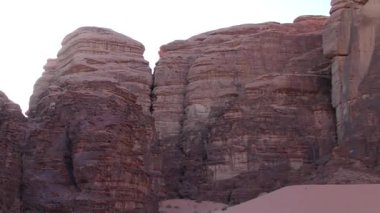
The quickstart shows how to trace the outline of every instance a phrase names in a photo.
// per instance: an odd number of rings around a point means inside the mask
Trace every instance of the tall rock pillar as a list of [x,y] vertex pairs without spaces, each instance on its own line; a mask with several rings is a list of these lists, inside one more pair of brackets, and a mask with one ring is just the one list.
[[30,131],[27,140],[26,152],[24,156],[24,211],[39,212],[153,212],[158,210],[152,191],[152,180],[150,174],[150,147],[154,138],[154,124],[150,112],[150,89],[152,77],[148,64],[143,58],[144,46],[137,41],[108,29],[88,27],[84,27],[73,32],[64,39],[57,59],[49,60],[42,77],[37,81],[30,101],[29,118]]
[[332,103],[336,111],[339,152],[342,156],[361,160],[369,166],[373,166],[378,165],[380,157],[379,149],[380,145],[380,46],[380,0],[332,0],[331,18],[329,20],[323,34],[323,42],[324,54],[332,59]]
[[0,212],[19,212],[21,205],[21,198],[20,191],[22,171],[20,146],[24,138],[26,118],[22,115],[20,107],[9,100],[5,94],[0,91]]

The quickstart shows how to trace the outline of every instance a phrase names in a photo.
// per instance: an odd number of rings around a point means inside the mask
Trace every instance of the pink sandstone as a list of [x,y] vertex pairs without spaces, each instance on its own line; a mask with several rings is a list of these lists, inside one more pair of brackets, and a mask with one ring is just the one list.
[[77,30],[70,34],[64,39],[57,59],[48,61],[43,76],[37,82],[30,102],[29,117],[29,133],[27,139],[26,153],[23,158],[24,181],[23,196],[25,212],[147,212],[158,212],[157,201],[153,191],[154,185],[151,173],[152,154],[151,150],[154,140],[154,131],[153,120],[150,115],[150,92],[151,76],[148,64],[143,58],[144,47],[139,42],[108,29],[84,27]]
[[379,65],[380,29],[380,0],[357,1],[341,0],[333,0],[332,4],[331,17],[328,22],[323,34],[323,46],[325,55],[331,58],[332,64],[332,105],[336,109],[337,133],[339,146],[335,152],[341,157],[359,160],[364,163],[366,167],[372,168],[379,165],[380,117],[380,88],[378,83],[380,79]]
[[[147,61],[143,57],[144,47],[140,42],[109,29],[93,27],[83,27],[66,36],[56,59],[50,59],[44,67],[45,71],[35,85],[26,119],[19,108],[0,91],[0,212],[109,212],[154,213],[159,211],[176,212],[195,210],[202,212],[212,211],[223,206],[240,203],[261,196],[256,199],[231,208],[224,212],[347,212],[378,212],[379,185],[317,186],[294,186],[267,193],[287,185],[304,184],[357,184],[380,183],[380,97],[379,92],[380,0],[331,0],[331,17],[315,16],[303,16],[286,25],[273,22],[259,24],[249,24],[211,31],[183,40],[175,41],[162,46],[159,52],[160,56],[153,77]],[[160,210],[157,199],[161,199]]]
[[264,191],[270,191],[290,183],[299,183],[319,165],[328,160],[332,148],[335,144],[335,134],[334,113],[330,103],[330,63],[322,55],[322,30],[327,18],[307,16],[298,18],[291,24],[269,23],[237,26],[204,33],[183,41],[176,41],[161,47],[161,57],[155,69],[153,95],[153,111],[159,142],[163,147],[164,154],[163,173],[166,185],[163,191],[169,198],[188,198],[198,200],[210,200],[227,203],[238,203],[252,198]]
[[237,206],[231,207],[224,211],[216,211],[219,213],[250,213],[254,212],[263,213],[323,213],[360,213],[379,213],[380,205],[378,198],[380,195],[380,184],[375,185],[310,185],[288,186],[247,202],[241,204]]

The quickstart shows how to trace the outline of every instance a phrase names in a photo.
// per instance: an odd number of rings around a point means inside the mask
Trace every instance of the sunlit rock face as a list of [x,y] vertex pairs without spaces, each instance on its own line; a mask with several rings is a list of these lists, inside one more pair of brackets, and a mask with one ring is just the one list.
[[24,183],[23,189],[24,211],[29,212],[157,212],[157,202],[152,191],[151,164],[151,146],[154,139],[154,124],[150,112],[150,96],[151,74],[147,63],[143,58],[144,47],[139,42],[108,29],[87,27],[76,30],[63,40],[57,59],[49,60],[43,75],[37,82],[30,102],[29,117],[30,128],[27,140],[26,152],[23,157]]
[[326,17],[307,16],[298,18],[291,24],[268,23],[252,25],[242,25],[201,34],[184,41],[176,41],[161,47],[160,53],[161,57],[155,69],[153,93],[153,112],[159,141],[164,151],[163,171],[166,187],[162,192],[168,197],[188,197],[194,199],[212,200],[227,203],[240,202],[256,196],[263,191],[269,191],[287,184],[300,182],[308,174],[314,170],[317,164],[327,160],[330,152],[335,143],[335,134],[334,113],[330,103],[330,62],[323,56],[321,31],[326,21]]
[[332,101],[333,105],[336,110],[337,130],[339,148],[336,153],[342,157],[347,157],[361,160],[367,166],[371,167],[379,165],[380,117],[380,19],[380,0],[353,1],[345,0],[332,0],[331,17],[326,26],[323,36],[324,40],[323,45],[325,55],[331,58],[332,62]]
[[20,107],[9,100],[5,94],[0,91],[0,193],[0,212],[20,212],[21,202],[20,197],[21,199],[20,191],[22,175],[21,156],[21,148],[25,135],[26,118],[22,114]]

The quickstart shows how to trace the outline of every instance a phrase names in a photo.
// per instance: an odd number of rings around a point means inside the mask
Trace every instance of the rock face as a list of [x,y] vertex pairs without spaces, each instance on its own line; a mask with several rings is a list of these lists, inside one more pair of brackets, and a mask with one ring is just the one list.
[[160,53],[161,57],[155,69],[153,95],[154,95],[153,112],[159,141],[164,150],[163,171],[166,187],[164,193],[169,197],[182,197],[231,203],[240,202],[256,196],[263,191],[269,191],[287,184],[300,182],[305,175],[313,171],[317,164],[327,160],[335,143],[335,134],[334,113],[330,103],[330,63],[323,57],[321,31],[326,21],[326,17],[307,17],[298,18],[291,24],[268,23],[253,25],[243,25],[210,32],[193,37],[185,41],[178,41],[162,46]]
[[23,195],[25,212],[154,212],[158,209],[152,188],[152,180],[150,174],[150,148],[154,139],[154,124],[150,112],[150,96],[151,74],[147,63],[143,58],[144,46],[137,41],[107,29],[86,27],[76,30],[64,39],[57,59],[49,60],[45,68],[45,72],[36,84],[30,103],[29,118],[30,127],[23,159],[24,181]]
[[[185,198],[196,200],[216,201],[227,204],[239,203],[289,184],[312,183],[380,183],[379,167],[380,155],[380,85],[380,0],[332,0],[331,18],[303,15],[290,24],[268,23],[236,26],[200,34],[187,40],[175,41],[161,47],[159,59],[153,77],[147,61],[143,58],[144,46],[137,41],[108,29],[91,27],[82,27],[65,37],[57,58],[48,60],[43,75],[35,84],[27,119],[22,114],[20,108],[0,92],[0,212],[109,212],[154,213],[159,211],[158,200]],[[172,200],[162,201],[161,210],[177,212],[180,208],[172,208]]]
[[22,115],[20,107],[9,100],[4,93],[0,92],[0,193],[1,191],[0,200],[0,212],[19,212],[21,204],[20,199],[21,197],[20,192],[22,171],[21,160],[21,153],[20,148],[24,139],[24,134],[26,123],[26,118]]
[[380,0],[353,1],[347,0],[332,0],[331,17],[328,22],[323,36],[324,40],[323,46],[325,55],[332,58],[332,103],[336,111],[338,143],[339,147],[335,152],[341,157],[346,157],[359,160],[364,163],[366,167],[373,167],[379,165],[380,155],[380,118],[380,88],[379,84],[380,78]]

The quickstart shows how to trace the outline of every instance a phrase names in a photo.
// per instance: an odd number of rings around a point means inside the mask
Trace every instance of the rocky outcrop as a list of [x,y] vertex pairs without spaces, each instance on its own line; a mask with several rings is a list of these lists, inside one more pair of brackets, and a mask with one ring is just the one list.
[[26,118],[22,115],[20,107],[9,100],[4,93],[0,92],[0,193],[1,191],[0,200],[0,212],[19,212],[21,205],[21,196],[20,192],[22,172],[21,159],[21,150],[20,148],[24,139],[24,134],[26,123]]
[[160,210],[178,212],[181,206],[172,206],[173,199],[184,198],[195,200],[199,205],[183,203],[207,211],[212,209],[205,200],[230,204],[239,203],[286,185],[303,183],[324,184],[379,183],[380,97],[379,78],[380,20],[380,0],[332,0],[331,17],[303,16],[289,24],[269,23],[243,25],[212,31],[162,46],[159,52],[160,56],[153,77],[147,61],[143,57],[144,47],[141,43],[108,29],[92,27],[83,27],[66,36],[56,59],[48,60],[42,77],[36,82],[26,120],[19,107],[0,92],[0,212],[142,212],[153,213],[159,211],[158,198],[162,199]]
[[84,27],[66,36],[62,43],[62,48],[58,54],[58,59],[54,59],[48,60],[42,77],[36,82],[33,94],[30,99],[29,114],[33,116],[33,112],[38,106],[38,102],[45,93],[55,90],[59,84],[63,84],[67,82],[77,83],[94,81],[106,81],[119,86],[137,96],[136,103],[142,106],[143,111],[147,114],[150,114],[150,97],[152,81],[152,75],[147,61],[143,59],[144,46],[140,43],[124,35],[112,31],[99,28]]
[[360,160],[365,166],[370,167],[378,166],[380,157],[380,124],[380,110],[379,106],[380,102],[380,89],[379,85],[380,75],[380,57],[379,53],[380,43],[380,0],[374,0],[354,1],[350,0],[332,0],[331,17],[328,22],[323,34],[324,40],[323,44],[324,54],[332,59],[332,104],[336,110],[337,130],[339,147],[335,151],[337,158],[348,158]]
[[153,95],[153,111],[159,141],[164,151],[163,171],[166,184],[165,194],[169,197],[182,197],[231,203],[240,202],[256,196],[263,191],[269,191],[287,184],[300,182],[305,175],[313,171],[318,164],[328,160],[332,148],[335,144],[335,134],[334,113],[330,103],[330,63],[323,57],[321,31],[326,21],[326,17],[316,17],[309,16],[297,18],[293,24],[268,23],[252,25],[244,25],[213,31],[196,36],[184,41],[178,41],[162,46],[160,53],[161,57],[155,69]]
[[67,36],[62,43],[62,47],[56,59],[48,61],[43,75],[36,84],[30,101],[29,118],[30,127],[23,159],[24,181],[23,196],[24,212],[157,212],[157,201],[152,191],[151,164],[151,146],[154,139],[154,124],[150,112],[150,96],[151,74],[147,63],[143,58],[144,47],[139,42],[108,29],[85,27],[77,30]]

